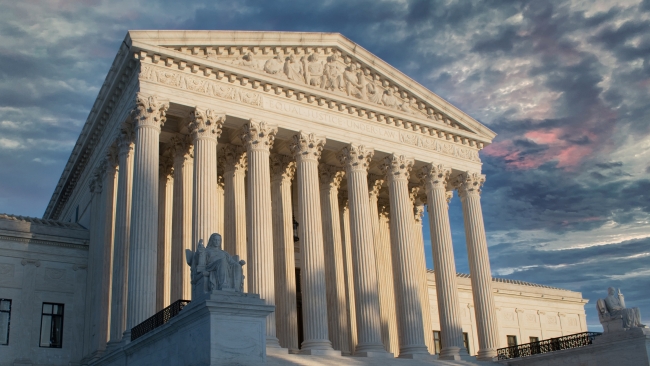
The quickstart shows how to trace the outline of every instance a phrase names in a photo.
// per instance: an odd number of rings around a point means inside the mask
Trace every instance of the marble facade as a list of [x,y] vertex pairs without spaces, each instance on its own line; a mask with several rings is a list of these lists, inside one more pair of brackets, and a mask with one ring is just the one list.
[[[89,229],[87,292],[84,335],[93,339],[82,350],[87,361],[128,340],[130,329],[172,302],[190,297],[189,273],[184,264],[184,251],[213,232],[222,232],[225,250],[245,260],[245,291],[256,293],[277,310],[266,318],[266,347],[285,348],[307,354],[351,354],[368,357],[422,358],[434,353],[433,329],[443,333],[440,357],[455,360],[466,354],[463,339],[467,313],[471,322],[472,354],[489,361],[504,344],[490,269],[480,198],[483,181],[479,151],[494,139],[494,132],[340,34],[318,33],[202,31],[130,31],[122,44],[44,215],[44,219],[78,222]],[[471,274],[471,302],[458,289],[465,280],[456,276],[447,205],[455,190],[462,202]],[[436,268],[435,285],[427,280],[421,229],[429,224]],[[302,343],[298,344],[297,305],[301,305]],[[296,268],[300,268],[300,304],[296,298]],[[582,297],[573,311],[585,321]],[[430,222],[420,222],[425,203]]]

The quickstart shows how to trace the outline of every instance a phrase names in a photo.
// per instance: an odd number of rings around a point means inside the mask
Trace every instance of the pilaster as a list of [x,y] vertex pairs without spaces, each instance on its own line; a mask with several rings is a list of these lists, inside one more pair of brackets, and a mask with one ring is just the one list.
[[347,191],[339,191],[339,201],[341,228],[341,235],[343,247],[344,272],[346,297],[347,305],[346,309],[347,317],[348,335],[350,346],[349,345],[350,354],[355,349],[358,342],[356,315],[356,303],[354,291],[354,280],[352,256],[350,226],[349,203]]
[[388,334],[388,343],[386,346],[387,351],[394,354],[398,354],[399,350],[399,332],[397,322],[396,303],[393,268],[394,268],[391,253],[389,204],[387,200],[382,199],[378,201],[380,237],[378,244],[380,248],[377,259],[378,267],[384,270],[379,271],[379,281],[384,284],[384,298],[379,300],[382,302],[382,308],[387,310],[381,313],[386,315],[387,328]]
[[157,270],[158,272],[156,290],[156,310],[159,311],[168,306],[171,302],[171,284],[172,278],[171,274],[172,252],[172,229],[173,185],[174,181],[173,168],[173,158],[168,156],[160,157],[159,180],[158,241],[157,256]]

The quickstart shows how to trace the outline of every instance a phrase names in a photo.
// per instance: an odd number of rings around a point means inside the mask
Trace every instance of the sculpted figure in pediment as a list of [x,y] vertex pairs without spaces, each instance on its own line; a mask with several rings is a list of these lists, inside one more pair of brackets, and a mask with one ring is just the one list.
[[318,55],[314,53],[308,56],[307,63],[306,72],[307,76],[306,78],[309,85],[314,86],[320,86],[325,82],[323,81],[324,77],[323,73],[324,71],[324,67],[323,62],[319,60]]
[[257,60],[255,60],[253,54],[249,52],[245,54],[244,54],[241,59],[238,58],[233,61],[234,66],[235,65],[249,67],[255,69],[259,69],[259,65]]
[[281,59],[280,55],[275,55],[274,57],[266,61],[264,65],[264,71],[270,74],[280,76],[284,65]]
[[394,96],[393,91],[393,90],[389,88],[384,93],[382,97],[382,102],[385,106],[394,108],[398,108],[400,105],[398,99]]
[[341,71],[337,62],[337,54],[332,54],[327,58],[327,62],[324,68],[324,82],[322,87],[327,90],[338,91],[342,86],[342,76]]
[[381,101],[383,93],[383,89],[376,85],[374,81],[371,81],[366,84],[366,94],[367,100],[373,103],[379,104]]
[[297,61],[294,54],[291,54],[288,58],[287,56],[284,66],[284,70],[285,74],[289,80],[305,83],[303,76],[303,68],[302,63]]
[[343,79],[345,84],[345,89],[348,96],[354,96],[361,99],[365,99],[366,90],[365,86],[366,80],[362,73],[358,71],[355,64],[351,64],[346,70],[343,75]]

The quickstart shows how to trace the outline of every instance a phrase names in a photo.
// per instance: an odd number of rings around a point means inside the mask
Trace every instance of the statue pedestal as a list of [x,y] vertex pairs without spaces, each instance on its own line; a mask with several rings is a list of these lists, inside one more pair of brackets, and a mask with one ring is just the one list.
[[93,365],[127,366],[144,365],[248,365],[258,365],[266,362],[266,317],[274,310],[274,306],[265,304],[259,295],[234,292],[214,291],[201,300],[193,301],[167,323],[104,356]]

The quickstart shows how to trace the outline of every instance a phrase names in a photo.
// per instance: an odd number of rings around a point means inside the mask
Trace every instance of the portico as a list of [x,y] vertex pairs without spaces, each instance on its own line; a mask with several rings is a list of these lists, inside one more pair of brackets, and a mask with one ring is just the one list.
[[[62,220],[74,205],[79,183],[94,190],[105,180],[103,195],[92,194],[93,210],[101,219],[92,219],[91,257],[111,260],[113,265],[91,266],[94,309],[108,309],[97,316],[89,316],[97,339],[86,356],[103,352],[110,343],[128,342],[130,329],[172,302],[189,296],[191,286],[184,252],[221,229],[226,251],[245,260],[245,291],[257,293],[277,310],[267,317],[267,348],[286,348],[306,354],[354,354],[358,356],[420,358],[433,353],[428,299],[421,294],[426,285],[420,217],[425,202],[428,210],[442,338],[441,358],[458,360],[464,350],[448,206],[455,189],[462,202],[469,257],[480,359],[492,359],[500,343],[480,198],[483,181],[479,152],[496,135],[477,121],[339,34],[267,32],[184,31],[132,31],[127,35],[91,115],[92,122],[86,133],[94,137],[84,162],[71,163],[79,173],[65,172],[45,216]],[[302,343],[298,342],[295,268],[300,268]],[[291,237],[295,219],[298,241]]]

